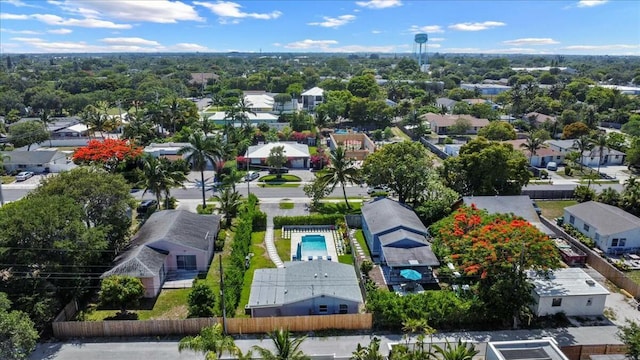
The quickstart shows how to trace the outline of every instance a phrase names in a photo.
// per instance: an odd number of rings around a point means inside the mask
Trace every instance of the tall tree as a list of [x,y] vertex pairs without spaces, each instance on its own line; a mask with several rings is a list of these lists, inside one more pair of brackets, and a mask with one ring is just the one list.
[[311,358],[304,354],[299,348],[306,338],[306,336],[292,338],[289,330],[280,329],[280,330],[269,333],[268,336],[271,340],[275,348],[275,353],[266,348],[258,346],[254,346],[253,349],[258,352],[262,359],[269,360],[307,360]]
[[146,156],[143,158],[142,181],[140,185],[144,188],[143,196],[148,191],[156,195],[157,205],[159,207],[161,203],[161,199],[162,195],[165,195],[165,209],[169,209],[170,189],[176,187],[182,187],[186,177],[183,172],[172,169],[169,160],[165,159],[159,159],[152,156]]
[[274,169],[277,175],[276,174],[277,179],[282,177],[281,172],[282,167],[286,164],[287,160],[286,155],[284,151],[284,146],[276,146],[271,148],[270,152],[266,160],[267,165]]
[[228,228],[231,224],[232,219],[236,216],[238,210],[242,202],[241,195],[237,192],[228,188],[224,188],[219,195],[214,195],[214,199],[218,204],[217,210],[224,215],[226,222]]
[[342,188],[344,198],[347,208],[351,209],[346,193],[346,184],[348,183],[355,184],[360,183],[360,175],[353,159],[347,157],[345,147],[339,146],[330,152],[329,160],[329,164],[318,177],[320,182],[324,184],[329,190],[331,193],[339,184]]
[[519,146],[525,149],[529,152],[529,165],[533,166],[532,161],[532,157],[537,155],[537,151],[542,148],[545,147],[544,141],[540,138],[534,137],[534,133],[533,135],[532,132],[526,140],[527,141]]
[[599,156],[597,171],[599,177],[601,165],[604,163],[604,154],[606,150],[607,154],[610,151],[608,143],[608,137],[606,133],[600,134],[595,138],[591,140],[594,147],[597,148]]
[[50,135],[48,131],[45,131],[43,124],[39,121],[28,121],[20,123],[16,123],[9,128],[9,137],[8,135],[9,142],[17,148],[27,146],[27,151],[29,151],[32,144],[42,142],[49,139]]
[[0,293],[0,358],[8,360],[24,360],[28,358],[31,352],[35,349],[38,338],[38,334],[34,327],[34,324],[25,312],[17,311],[10,311],[11,307],[11,301],[9,301],[5,293]]
[[211,326],[203,328],[197,336],[189,336],[180,340],[178,349],[181,353],[184,350],[190,350],[205,354],[205,360],[217,360],[226,352],[234,355],[238,350],[232,337],[224,334],[222,326],[219,322]]
[[[54,119],[51,118],[48,109],[42,109],[40,113],[40,117],[39,115],[40,120],[43,125],[44,129],[48,134],[49,132],[48,125],[52,123],[53,123]],[[52,147],[51,137],[49,137],[49,147]]]
[[222,140],[218,136],[209,138],[203,132],[197,132],[190,135],[189,140],[189,144],[180,149],[178,153],[179,155],[187,154],[186,161],[192,164],[193,168],[200,172],[201,176],[203,209],[207,207],[205,193],[206,189],[204,175],[204,171],[210,162],[214,167],[216,163],[225,156]]
[[[4,160],[9,160],[10,158],[9,156],[4,154],[0,153],[0,173],[4,173],[4,164],[3,166]],[[0,177],[0,207],[4,206],[4,199],[2,189],[2,181]]]
[[587,157],[587,151],[589,151],[593,148],[593,144],[588,136],[584,135],[583,135],[574,141],[574,147],[578,149],[580,156],[579,161],[581,170],[583,169],[584,161],[585,157]]

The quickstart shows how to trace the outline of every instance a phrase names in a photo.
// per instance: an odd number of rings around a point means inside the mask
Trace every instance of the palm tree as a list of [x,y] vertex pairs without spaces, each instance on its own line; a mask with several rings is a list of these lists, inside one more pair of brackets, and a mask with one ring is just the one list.
[[[40,120],[42,123],[46,132],[49,133],[48,124],[53,123],[53,119],[49,116],[49,112],[47,109],[43,109],[40,114]],[[49,137],[49,142],[51,148],[52,146],[52,142],[51,137]]]
[[597,171],[599,177],[601,164],[603,163],[603,158],[605,149],[606,149],[608,153],[610,149],[608,145],[608,137],[605,132],[605,134],[601,134],[596,137],[596,138],[592,140],[592,144],[598,149],[599,155],[599,156]]
[[526,142],[521,144],[520,147],[524,148],[529,151],[529,165],[533,166],[531,162],[532,162],[532,157],[536,155],[538,150],[544,147],[545,147],[544,140],[540,138],[536,137],[533,136],[533,134],[529,134],[531,135],[526,139]]
[[473,344],[467,343],[462,343],[461,339],[458,339],[458,343],[454,348],[447,340],[445,347],[443,348],[437,345],[434,345],[435,353],[439,355],[442,360],[472,360],[474,356],[480,352],[474,348]]
[[341,146],[331,151],[329,159],[330,163],[325,169],[323,173],[319,175],[320,181],[330,188],[332,192],[339,183],[342,188],[345,201],[347,208],[351,209],[346,193],[345,184],[350,183],[354,184],[360,182],[360,174],[352,159],[346,157],[346,150]]
[[[0,170],[4,169],[3,168],[3,163],[5,159],[8,160],[11,158],[8,155],[0,154]],[[0,207],[3,206],[4,206],[4,200],[2,190],[2,180],[0,177]]]
[[384,356],[380,352],[380,339],[375,336],[367,347],[363,346],[358,343],[356,350],[352,354],[350,360],[383,360]]
[[227,227],[229,227],[233,218],[237,213],[238,209],[242,202],[240,194],[234,190],[233,191],[229,188],[225,188],[220,194],[213,197],[219,204],[217,209],[220,213],[224,214],[226,222]]
[[592,149],[593,145],[590,140],[588,136],[584,135],[583,135],[574,141],[574,147],[577,148],[580,154],[580,160],[579,160],[581,172],[583,169],[583,160],[585,156],[585,152]]
[[274,353],[268,349],[258,346],[254,346],[252,349],[258,352],[261,358],[267,360],[307,360],[311,358],[306,355],[299,349],[302,343],[306,338],[306,336],[291,338],[289,330],[280,329],[280,330],[269,333],[268,336],[272,341],[275,348],[275,353]]
[[224,186],[228,187],[230,186],[234,193],[236,190],[236,184],[243,180],[243,176],[241,172],[240,172],[234,168],[232,168],[229,173],[230,174],[223,174],[222,177],[222,181]]
[[184,338],[180,340],[178,350],[181,352],[186,349],[205,354],[205,360],[216,360],[220,358],[225,351],[231,354],[236,354],[238,350],[232,337],[224,334],[221,324],[217,323],[215,325],[203,328],[198,335],[194,337],[190,336]]
[[165,194],[165,209],[169,209],[170,189],[176,187],[183,187],[183,182],[186,181],[186,177],[184,173],[180,171],[175,171],[171,169],[171,165],[167,159],[158,159],[151,156],[148,156],[143,159],[143,179],[141,184],[144,188],[143,196],[148,191],[152,193],[156,196],[158,207],[161,202],[161,196]]
[[224,158],[224,147],[220,138],[216,137],[208,138],[203,132],[197,132],[189,135],[189,144],[185,146],[178,151],[179,155],[187,154],[186,161],[192,164],[195,169],[200,171],[201,177],[202,192],[203,208],[206,208],[205,186],[204,173],[208,163],[215,165],[218,160]]

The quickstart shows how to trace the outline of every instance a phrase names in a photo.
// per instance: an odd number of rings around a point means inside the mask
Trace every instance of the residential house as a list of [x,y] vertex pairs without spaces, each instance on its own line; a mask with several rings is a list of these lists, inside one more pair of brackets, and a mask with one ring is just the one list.
[[536,227],[543,233],[549,236],[555,236],[554,232],[543,224],[533,205],[532,199],[527,195],[515,195],[511,196],[477,196],[463,197],[463,203],[468,206],[474,203],[477,208],[485,210],[490,213],[512,214],[521,217]]
[[301,94],[302,98],[302,106],[303,110],[310,111],[310,112],[314,111],[315,107],[316,107],[324,102],[324,90],[318,87],[314,87],[306,91]]
[[331,314],[351,314],[358,313],[363,303],[363,298],[354,268],[350,265],[324,260],[314,260],[316,261],[286,262],[283,268],[263,269],[257,269],[254,273],[249,300],[245,311],[253,317],[324,315]]
[[191,78],[189,81],[190,84],[197,85],[204,85],[215,82],[219,80],[219,75],[218,75],[214,73],[205,73],[202,72],[198,73],[192,73],[190,74]]
[[244,98],[245,104],[249,107],[250,111],[257,113],[262,112],[270,112],[274,110],[274,98],[263,91],[244,91]]
[[528,273],[529,280],[533,283],[532,295],[535,300],[531,308],[535,316],[547,316],[562,313],[568,316],[602,316],[609,291],[603,286],[593,279],[580,268],[560,268],[547,275],[536,274],[532,271]]
[[523,146],[527,143],[527,139],[518,139],[516,140],[512,140],[504,141],[504,143],[508,143],[512,145],[515,150],[519,150],[524,154],[526,158],[530,160],[529,164],[532,166],[544,168],[550,162],[556,162],[556,164],[563,164],[566,155],[548,146],[544,145],[542,147],[535,151],[535,155],[532,155],[530,151]]
[[478,104],[487,104],[491,106],[491,108],[495,110],[499,108],[499,105],[494,103],[491,101],[486,99],[480,98],[471,98],[469,99],[462,99],[461,101],[466,103],[470,106],[472,106]]
[[[278,116],[268,112],[256,112],[258,113],[245,112],[244,114],[246,117],[248,123],[253,126],[257,126],[264,123],[272,127],[278,124]],[[228,118],[226,112],[215,112],[213,113],[207,113],[206,115],[209,121],[210,121],[217,125],[226,125],[232,121],[232,120]],[[233,124],[234,127],[241,127],[242,123],[239,121],[235,121]]]
[[552,338],[541,338],[543,339],[525,340],[503,341],[495,342],[493,341],[487,342],[485,360],[531,360],[535,359],[544,360],[570,360],[557,345],[556,341]]
[[489,120],[477,118],[470,115],[449,115],[447,114],[443,115],[432,113],[427,113],[421,116],[421,119],[428,122],[433,132],[439,135],[447,135],[449,132],[449,128],[456,124],[459,119],[464,119],[470,123],[470,128],[467,132],[467,134],[477,134],[478,131],[489,124]]
[[[605,147],[602,150],[602,157],[600,157],[600,147],[595,146],[591,149],[583,152],[581,161],[584,166],[596,167],[599,165],[623,165],[625,160],[626,154],[616,150]],[[570,140],[551,140],[546,142],[550,148],[558,151],[564,154],[579,151],[575,143],[574,139]]]
[[505,92],[511,89],[511,87],[503,85],[495,84],[472,84],[464,83],[459,86],[463,89],[475,91],[479,91],[481,95],[497,95],[501,93]]
[[207,271],[214,253],[214,243],[220,228],[221,217],[217,215],[201,215],[182,210],[164,210],[153,213],[140,228],[134,237],[128,250],[116,258],[114,267],[102,274],[101,278],[117,275],[133,276],[141,280],[145,289],[144,297],[152,298],[158,295],[169,271],[184,271],[203,272]]
[[457,101],[452,99],[446,98],[437,98],[436,101],[436,105],[440,108],[446,108],[446,113],[450,113],[457,102]]
[[589,201],[564,208],[564,221],[571,225],[583,234],[594,240],[596,246],[606,253],[626,253],[640,251],[640,218],[633,215],[617,207],[606,204],[593,201]]
[[56,173],[69,170],[76,166],[64,153],[54,150],[43,150],[29,151],[16,150],[12,151],[6,151],[0,152],[0,156],[5,157],[3,163],[5,170],[10,173],[25,171],[30,171],[36,173]]
[[331,133],[329,136],[329,145],[331,150],[335,150],[337,147],[341,146],[345,149],[347,158],[351,158],[360,161],[364,160],[369,155],[376,151],[376,144],[364,133],[347,133],[343,134]]
[[537,128],[545,124],[553,125],[557,123],[557,117],[535,112],[530,112],[523,116],[522,120],[531,125]]
[[411,269],[420,273],[422,277],[418,282],[425,283],[434,281],[432,268],[440,264],[432,250],[431,244],[427,239],[428,231],[413,210],[405,205],[388,198],[378,198],[362,206],[362,226],[366,241],[374,261],[381,265],[387,285],[394,285],[408,282],[400,274],[403,269]]
[[287,163],[284,165],[290,168],[305,169],[309,168],[309,162],[310,154],[308,145],[294,142],[276,142],[272,143],[268,143],[250,146],[245,154],[245,158],[249,159],[251,165],[266,165],[266,161],[272,149],[279,146],[284,146],[284,153],[287,158]]

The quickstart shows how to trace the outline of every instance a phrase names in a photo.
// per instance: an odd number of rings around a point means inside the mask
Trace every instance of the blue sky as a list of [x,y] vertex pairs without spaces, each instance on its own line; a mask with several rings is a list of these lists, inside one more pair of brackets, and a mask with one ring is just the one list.
[[329,0],[281,1],[257,0],[247,1],[99,0],[0,0],[0,50],[5,53],[180,52],[365,52],[407,53],[414,50],[414,34],[423,32],[429,35],[428,52],[457,53],[593,54],[598,55],[640,55],[640,1],[632,0],[514,1],[500,0],[435,1],[387,0],[333,1]]

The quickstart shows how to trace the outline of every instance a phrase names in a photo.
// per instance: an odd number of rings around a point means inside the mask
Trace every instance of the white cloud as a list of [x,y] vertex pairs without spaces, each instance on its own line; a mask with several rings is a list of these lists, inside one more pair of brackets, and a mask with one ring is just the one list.
[[427,47],[432,49],[437,48],[441,48],[441,44],[434,43],[432,44],[428,44]]
[[0,28],[0,32],[4,32],[12,34],[34,35],[37,35],[42,34],[41,32],[29,30],[15,30],[3,28]]
[[482,51],[478,48],[447,48],[442,50],[444,51],[442,52],[449,53],[478,53]]
[[92,18],[77,19],[73,18],[65,19],[59,16],[50,14],[32,14],[31,17],[48,25],[61,26],[72,26],[92,28],[100,28],[123,29],[129,29],[133,26],[129,24],[119,24],[109,21]]
[[29,19],[29,16],[28,15],[20,14],[0,13],[0,20],[25,20]]
[[[249,13],[241,11],[241,6],[240,4],[228,1],[217,1],[216,3],[212,3],[195,1],[193,4],[205,7],[215,14],[219,16],[221,23],[238,23],[237,19],[248,18],[267,20],[279,18],[282,14],[282,12],[276,10],[269,13]],[[236,20],[228,20],[228,18],[234,19]]]
[[577,7],[592,7],[602,5],[608,2],[608,0],[580,0],[577,5]]
[[379,34],[383,32],[384,31],[379,30],[375,30],[375,29],[370,32],[373,34]]
[[62,1],[49,1],[52,3],[59,6],[64,10],[91,18],[104,17],[127,21],[162,23],[175,23],[179,21],[204,21],[204,18],[200,17],[194,7],[186,4],[181,1],[158,0],[150,1],[127,0],[92,1],[80,0],[66,0]]
[[305,39],[305,40],[294,42],[289,43],[284,45],[285,48],[294,49],[313,49],[317,48],[320,49],[324,49],[328,48],[332,45],[338,44],[337,40],[317,40]]
[[440,42],[445,40],[445,38],[439,37],[431,37],[427,40],[431,43],[432,42]]
[[415,34],[420,33],[443,33],[444,31],[441,26],[437,25],[431,25],[421,26],[413,25],[407,30],[411,33]]
[[149,40],[137,37],[119,37],[117,38],[104,38],[100,40],[100,41],[110,45],[131,46],[161,46],[157,41]]
[[20,0],[2,0],[1,2],[7,3],[12,5],[16,7],[39,7],[36,5],[30,4]]
[[345,46],[326,49],[330,52],[340,52],[355,53],[353,52],[362,53],[377,52],[386,53],[394,52],[395,46],[391,45],[385,46],[376,46],[354,45],[347,45]]
[[513,47],[515,48],[495,49],[491,49],[481,50],[482,53],[503,54],[524,54],[539,53],[538,50],[530,48],[523,48]]
[[448,28],[461,31],[479,31],[507,25],[505,23],[496,21],[486,21],[484,22],[477,22],[473,23],[469,22],[450,25]]
[[64,28],[60,28],[62,29],[56,29],[48,30],[48,33],[55,34],[63,35],[68,34],[73,32],[72,30]]
[[610,44],[606,45],[573,45],[564,47],[564,49],[569,50],[598,50],[602,51],[615,50],[629,50],[640,49],[640,45],[634,44],[636,45],[624,44]]
[[518,39],[503,41],[504,44],[516,46],[525,45],[533,46],[536,45],[547,45],[558,44],[559,42],[550,38],[522,38]]
[[402,2],[399,0],[372,0],[368,1],[358,1],[355,3],[359,6],[372,9],[381,9],[395,7],[402,6]]
[[189,52],[193,51],[202,52],[207,51],[205,52],[209,52],[213,51],[204,46],[198,44],[192,43],[178,43],[171,47],[171,50],[176,51],[182,51]]
[[337,28],[344,25],[349,23],[356,19],[356,16],[352,15],[341,15],[336,18],[326,17],[322,18],[326,21],[320,22],[314,22],[308,23],[308,25],[326,27],[333,28]]

